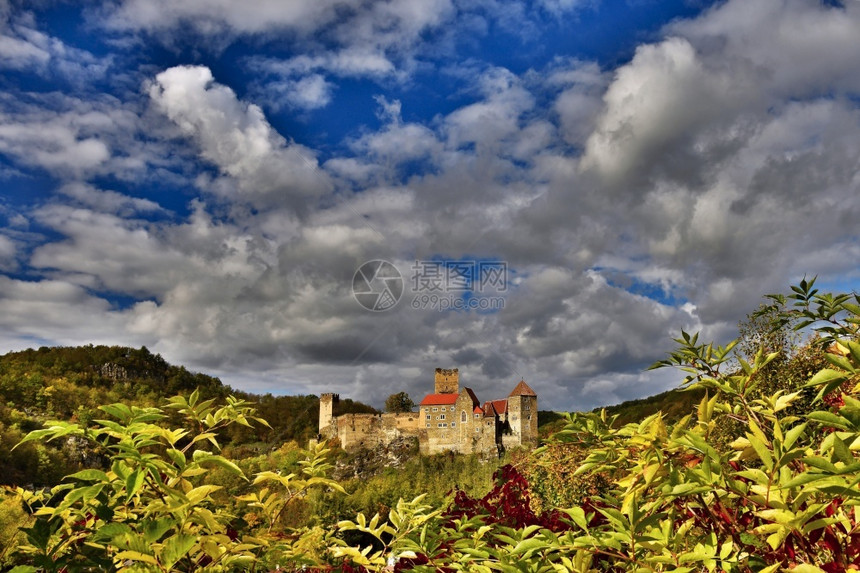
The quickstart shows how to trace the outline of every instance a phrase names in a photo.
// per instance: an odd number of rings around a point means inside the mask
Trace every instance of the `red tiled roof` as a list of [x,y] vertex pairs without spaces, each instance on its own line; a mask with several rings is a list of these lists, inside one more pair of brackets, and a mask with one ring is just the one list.
[[495,415],[495,411],[492,407],[492,402],[485,402],[482,407],[482,411],[484,416],[491,416]]
[[499,415],[503,414],[507,412],[507,408],[508,402],[504,399],[502,400],[494,400],[491,402],[495,410]]
[[536,393],[526,384],[524,380],[521,380],[516,386],[509,396],[526,396],[537,397]]
[[459,394],[449,393],[444,394],[432,394],[428,395],[420,402],[419,406],[432,405],[452,405],[456,403]]

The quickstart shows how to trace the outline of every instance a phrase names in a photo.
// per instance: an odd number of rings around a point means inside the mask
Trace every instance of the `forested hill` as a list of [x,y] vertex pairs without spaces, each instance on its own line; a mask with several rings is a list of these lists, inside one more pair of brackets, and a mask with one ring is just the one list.
[[[235,390],[213,377],[167,363],[160,355],[151,353],[146,347],[138,348],[87,345],[74,347],[45,347],[0,355],[0,467],[4,468],[0,483],[25,483],[51,482],[76,463],[79,452],[69,452],[67,447],[39,449],[29,444],[12,452],[12,447],[29,431],[40,428],[43,422],[50,419],[83,421],[102,416],[98,406],[118,402],[141,406],[158,405],[170,396],[189,393],[199,387],[202,398],[221,398],[231,395],[253,402],[260,416],[268,421],[273,430],[238,427],[225,440],[230,446],[260,449],[292,440],[303,443],[317,434],[319,410],[317,395],[289,396],[255,395]],[[346,399],[339,403],[339,412],[376,412],[372,407]]]
[[63,418],[71,417],[79,406],[87,406],[88,398],[105,392],[123,399],[147,403],[160,398],[200,388],[201,392],[210,397],[225,395],[233,391],[218,379],[204,374],[192,373],[183,367],[170,365],[159,354],[152,354],[145,346],[139,349],[117,346],[87,346],[73,347],[44,347],[0,355],[0,389],[5,401],[12,401],[17,407],[52,413]]
[[661,412],[666,420],[674,422],[679,420],[684,416],[693,412],[705,393],[703,390],[688,390],[674,389],[652,396],[640,399],[626,401],[616,405],[605,407],[608,416],[618,415],[616,424],[621,425],[628,423],[640,421],[657,412]]

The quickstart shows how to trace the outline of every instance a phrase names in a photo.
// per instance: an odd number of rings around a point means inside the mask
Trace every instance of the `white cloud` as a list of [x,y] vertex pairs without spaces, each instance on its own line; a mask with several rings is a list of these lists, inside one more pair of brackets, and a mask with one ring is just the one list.
[[[223,43],[238,35],[291,36],[304,47],[306,54],[283,62],[287,72],[284,79],[295,79],[294,72],[300,69],[304,73],[321,70],[348,75],[375,75],[392,73],[400,63],[409,67],[414,52],[422,42],[421,33],[450,24],[456,12],[451,0],[397,0],[364,3],[347,6],[336,0],[282,2],[277,0],[256,0],[239,4],[226,0],[211,2],[196,0],[127,0],[106,11],[103,22],[110,28],[144,30],[158,34],[187,25],[211,41]],[[273,61],[265,65],[275,72],[279,64]],[[324,49],[318,39],[328,44]]]
[[847,2],[841,7],[830,6],[825,3],[811,3],[800,0],[767,0],[752,2],[734,0],[717,6],[700,18],[680,21],[670,25],[668,31],[688,38],[710,56],[721,59],[733,66],[745,61],[755,70],[762,85],[770,95],[780,97],[807,97],[841,91],[860,92],[860,62],[855,56],[860,50],[860,5],[856,2]]
[[436,159],[443,149],[443,145],[432,130],[425,126],[415,123],[403,123],[400,114],[400,102],[396,100],[390,102],[377,98],[380,108],[380,118],[386,122],[385,127],[378,131],[366,134],[351,143],[350,147],[355,153],[368,159],[381,167],[392,167],[404,162],[420,159]]
[[299,77],[303,77],[320,72],[326,72],[343,77],[358,77],[367,76],[380,78],[396,73],[395,66],[384,53],[376,49],[353,48],[329,51],[316,55],[302,54],[284,59],[257,56],[249,58],[251,67],[263,73],[275,75],[285,79]]
[[313,74],[285,84],[284,89],[288,105],[304,109],[314,109],[326,106],[331,101],[333,84],[326,81],[324,77],[318,74]]
[[557,17],[569,17],[570,12],[597,4],[597,0],[539,0],[539,5]]
[[59,192],[78,201],[82,204],[97,211],[115,214],[123,217],[127,217],[142,213],[155,213],[164,212],[163,208],[153,201],[146,199],[130,197],[114,191],[106,190],[101,190],[87,184],[77,182],[65,185],[60,188]]
[[[754,123],[787,99],[858,93],[860,89],[860,62],[853,55],[860,52],[860,7],[850,2],[844,9],[795,1],[769,0],[755,3],[733,1],[718,5],[697,19],[681,21],[668,26],[669,37],[659,43],[639,46],[632,61],[618,70],[604,97],[605,109],[587,143],[581,167],[595,169],[608,181],[622,184],[632,177],[643,177],[665,166],[664,176],[678,171],[683,178],[685,169],[666,165],[670,162],[691,161],[696,166],[697,137],[709,137],[709,131],[723,130],[735,122]],[[744,134],[717,132],[724,145]]]
[[241,197],[234,195],[230,185],[213,187],[233,200],[242,198],[263,205],[283,203],[298,206],[307,199],[322,194],[328,186],[326,176],[318,170],[314,153],[304,146],[289,142],[271,127],[259,106],[241,102],[230,88],[216,83],[209,69],[205,67],[177,66],[160,73],[149,87],[149,94],[158,109],[177,125],[183,134],[192,138],[199,146],[201,156],[218,167],[222,173],[232,178]]
[[606,108],[598,123],[596,131],[588,138],[582,165],[584,169],[595,168],[609,181],[614,182],[645,170],[655,158],[665,157],[673,145],[728,110],[735,108],[752,94],[739,89],[736,83],[738,70],[733,70],[731,77],[705,66],[688,40],[681,38],[671,38],[659,44],[639,47],[632,62],[616,72],[616,77],[604,96]]
[[24,164],[39,166],[52,171],[80,173],[98,168],[110,158],[110,150],[104,141],[97,135],[87,135],[93,120],[108,119],[104,116],[98,117],[94,114],[80,115],[72,112],[61,114],[47,114],[43,117],[22,118],[9,115],[0,115],[0,151],[14,156]]
[[32,13],[22,12],[13,16],[8,4],[0,13],[0,69],[11,69],[38,73],[42,75],[56,73],[73,82],[80,82],[98,77],[102,77],[110,66],[110,59],[101,59],[86,51],[68,45],[58,38],[50,36],[38,30],[34,23]]
[[[97,175],[107,175],[125,181],[140,181],[152,175],[150,168],[172,167],[184,152],[167,153],[155,122],[146,117],[138,101],[123,102],[104,94],[92,97],[67,95],[56,93],[8,93],[0,96],[0,152],[14,158],[18,165],[43,169],[63,180],[82,180]],[[167,179],[167,173],[161,172],[163,179]]]
[[554,111],[558,114],[561,134],[567,143],[580,147],[584,145],[589,135],[594,131],[597,117],[602,108],[602,97],[608,82],[607,74],[603,74],[595,62],[566,62],[551,72],[547,84],[563,86],[563,90],[554,102]]
[[95,344],[104,343],[115,344],[119,341],[131,345],[139,345],[151,341],[129,334],[119,316],[110,310],[110,305],[103,299],[89,295],[84,288],[61,281],[44,280],[40,281],[30,281],[16,280],[0,275],[0,315],[2,319],[3,344],[20,344],[20,340],[45,342],[50,344],[75,345],[82,343],[81,333],[88,332],[87,341]]
[[174,27],[180,25],[190,25],[203,32],[216,33],[235,30],[241,33],[257,33],[292,28],[308,34],[319,26],[335,19],[337,2],[330,0],[311,2],[294,2],[286,3],[275,0],[253,0],[243,3],[238,3],[227,0],[212,2],[200,0],[126,0],[109,12],[107,24],[118,29],[134,29],[155,30]]
[[449,144],[455,148],[468,144],[473,144],[482,149],[496,150],[499,143],[508,138],[516,136],[520,127],[521,116],[534,105],[533,97],[521,84],[518,78],[506,69],[497,68],[489,70],[480,76],[478,84],[484,99],[456,110],[445,118],[445,131]]

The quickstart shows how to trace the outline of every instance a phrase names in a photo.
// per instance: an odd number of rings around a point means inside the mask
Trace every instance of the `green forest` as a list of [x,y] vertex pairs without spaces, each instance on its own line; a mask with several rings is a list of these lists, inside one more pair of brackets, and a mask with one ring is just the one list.
[[[63,477],[95,462],[91,457],[99,454],[88,448],[85,440],[66,440],[62,443],[29,443],[13,449],[26,433],[39,428],[49,419],[67,420],[84,425],[103,414],[99,406],[119,402],[144,408],[161,404],[170,396],[198,391],[201,398],[222,400],[229,395],[252,402],[259,417],[266,420],[268,426],[251,427],[236,425],[223,429],[220,436],[228,454],[236,458],[249,457],[288,442],[306,444],[318,431],[319,401],[317,396],[259,396],[234,390],[216,378],[168,364],[160,355],[153,354],[145,347],[139,349],[90,345],[77,347],[46,347],[0,355],[0,467],[5,468],[0,478],[0,485],[21,485],[48,486],[58,484]],[[338,404],[338,413],[373,413],[375,408],[345,398]]]
[[[680,388],[665,394],[593,412],[541,415],[541,446],[535,451],[510,451],[505,459],[488,461],[454,454],[420,458],[408,441],[386,450],[348,454],[325,442],[305,448],[316,430],[316,397],[255,397],[230,390],[217,380],[174,367],[143,349],[92,347],[35,350],[7,355],[0,361],[2,468],[11,467],[0,501],[0,564],[16,573],[91,571],[626,571],[834,572],[860,568],[860,295],[822,292],[806,279],[785,294],[767,295],[760,309],[739,323],[738,339],[724,344],[700,340],[698,334],[681,332],[664,359],[650,367],[677,369]],[[285,417],[283,412],[307,412],[307,416]]]

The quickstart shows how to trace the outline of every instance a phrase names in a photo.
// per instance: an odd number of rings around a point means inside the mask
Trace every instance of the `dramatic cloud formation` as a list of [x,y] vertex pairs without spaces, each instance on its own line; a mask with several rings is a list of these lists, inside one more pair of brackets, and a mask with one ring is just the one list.
[[[725,343],[766,292],[781,291],[803,276],[819,275],[823,285],[850,291],[858,284],[860,201],[860,5],[780,0],[737,0],[692,7],[683,1],[608,7],[594,1],[502,1],[232,2],[122,0],[86,6],[0,4],[0,180],[6,191],[0,199],[0,351],[45,344],[102,343],[140,345],[253,392],[336,393],[381,405],[388,394],[405,389],[416,399],[429,388],[433,367],[456,367],[481,397],[502,396],[522,377],[539,392],[542,408],[588,408],[661,392],[679,382],[677,373],[642,371],[665,354],[682,328]],[[353,295],[355,270],[371,260],[387,260],[401,272],[403,295],[395,307],[375,313],[362,307]],[[471,292],[444,264],[480,270]]]

